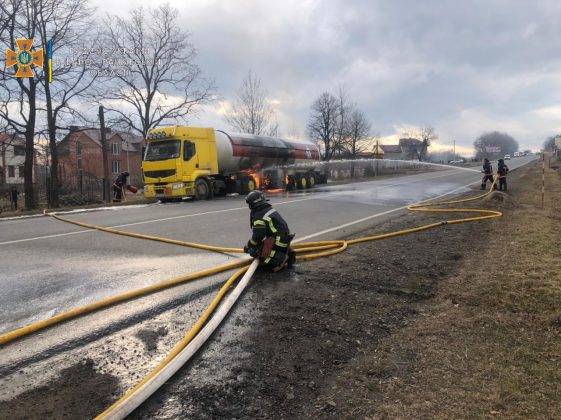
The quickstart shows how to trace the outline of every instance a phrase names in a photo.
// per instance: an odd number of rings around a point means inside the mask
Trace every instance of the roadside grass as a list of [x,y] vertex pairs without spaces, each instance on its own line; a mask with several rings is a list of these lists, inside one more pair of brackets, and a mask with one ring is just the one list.
[[512,174],[509,195],[513,198],[501,208],[504,217],[486,226],[481,225],[481,236],[467,240],[459,272],[439,284],[435,299],[422,302],[416,308],[419,315],[411,324],[384,339],[373,354],[366,355],[336,380],[355,390],[348,403],[349,413],[371,418],[465,418],[499,416],[511,418],[555,418],[561,414],[561,200],[561,178],[555,170],[547,170],[545,208],[541,209],[541,164],[535,163]]

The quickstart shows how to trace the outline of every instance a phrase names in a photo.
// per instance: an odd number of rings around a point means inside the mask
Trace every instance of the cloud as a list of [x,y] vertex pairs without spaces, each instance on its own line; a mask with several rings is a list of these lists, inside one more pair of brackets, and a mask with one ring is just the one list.
[[[200,51],[199,64],[206,75],[215,79],[222,99],[231,100],[249,68],[259,76],[277,110],[281,132],[305,134],[310,104],[322,91],[344,86],[357,104],[370,117],[374,129],[384,137],[394,138],[400,127],[430,124],[435,127],[443,144],[451,144],[455,140],[458,147],[470,148],[474,139],[484,131],[501,130],[510,133],[524,146],[537,148],[547,136],[559,131],[557,98],[561,85],[561,28],[561,2],[548,0],[534,2],[522,0],[405,0],[401,1],[339,0],[324,2],[309,0],[262,1],[194,0],[187,2],[176,0],[171,3],[179,9],[181,25],[192,33],[192,40]],[[195,120],[202,125],[224,127],[223,116],[225,101],[201,109]],[[94,0],[100,9],[124,14],[129,6],[145,5],[154,6],[158,1],[133,0],[117,3],[107,0]]]

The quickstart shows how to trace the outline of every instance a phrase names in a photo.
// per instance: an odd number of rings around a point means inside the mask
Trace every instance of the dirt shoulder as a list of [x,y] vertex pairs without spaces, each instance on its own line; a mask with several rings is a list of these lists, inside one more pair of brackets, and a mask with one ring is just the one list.
[[[306,417],[470,417],[491,415],[553,417],[561,411],[561,313],[558,304],[561,298],[561,280],[559,272],[561,179],[554,171],[547,172],[547,209],[538,209],[541,174],[537,162],[511,173],[509,196],[487,201],[482,205],[504,211],[502,219],[453,226],[354,247],[343,254],[302,264],[283,277],[260,274],[241,305],[259,307],[260,317],[233,318],[223,328],[234,328],[241,322],[248,332],[235,343],[239,364],[224,377],[202,386],[187,375],[177,375],[134,415],[145,418],[166,415],[165,400],[174,400],[178,416],[202,418],[229,417],[283,418]],[[409,214],[376,227],[375,232],[390,231],[434,221],[437,217],[420,214]],[[221,360],[205,359],[208,375],[221,371]]]

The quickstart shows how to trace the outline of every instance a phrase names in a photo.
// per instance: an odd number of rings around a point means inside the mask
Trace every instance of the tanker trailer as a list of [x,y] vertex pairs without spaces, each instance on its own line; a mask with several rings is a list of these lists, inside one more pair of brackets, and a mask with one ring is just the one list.
[[179,126],[166,126],[155,128],[149,131],[146,140],[146,149],[142,164],[145,186],[144,193],[147,198],[158,198],[164,201],[186,197],[195,197],[199,199],[209,199],[216,195],[223,195],[231,193],[245,194],[254,189],[300,189],[312,187],[315,183],[326,183],[326,177],[314,169],[313,162],[319,161],[319,150],[313,143],[305,141],[295,141],[270,137],[244,134],[236,134],[210,128]]

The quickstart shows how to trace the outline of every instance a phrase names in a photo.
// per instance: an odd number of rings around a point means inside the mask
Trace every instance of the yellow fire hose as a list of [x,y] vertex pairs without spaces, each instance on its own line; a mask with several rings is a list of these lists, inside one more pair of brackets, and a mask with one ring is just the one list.
[[[252,260],[246,258],[190,274],[180,276],[149,286],[115,295],[84,306],[78,307],[48,318],[0,335],[0,345],[4,346],[15,340],[51,326],[106,307],[187,282],[237,268],[239,268],[223,285],[215,297],[184,337],[155,369],[104,412],[97,418],[114,418],[113,410],[124,404],[126,400],[132,398],[141,387],[155,377],[188,345],[207,322],[232,285],[248,268]],[[457,224],[502,217],[502,212],[479,208],[435,208],[435,206],[448,205],[469,202],[481,199],[493,193],[497,178],[495,178],[489,191],[473,197],[463,199],[433,203],[422,202],[407,206],[408,210],[416,212],[431,212],[448,213],[453,212],[476,213],[480,216],[448,220],[423,225],[412,228],[349,240],[320,241],[297,244],[291,246],[297,254],[297,259],[304,261],[336,254],[345,251],[350,245],[400,236],[436,228],[448,224]],[[58,220],[89,228],[120,235],[223,253],[240,253],[244,251],[239,248],[221,247],[170,239],[103,227],[67,219],[51,213],[46,213]]]

